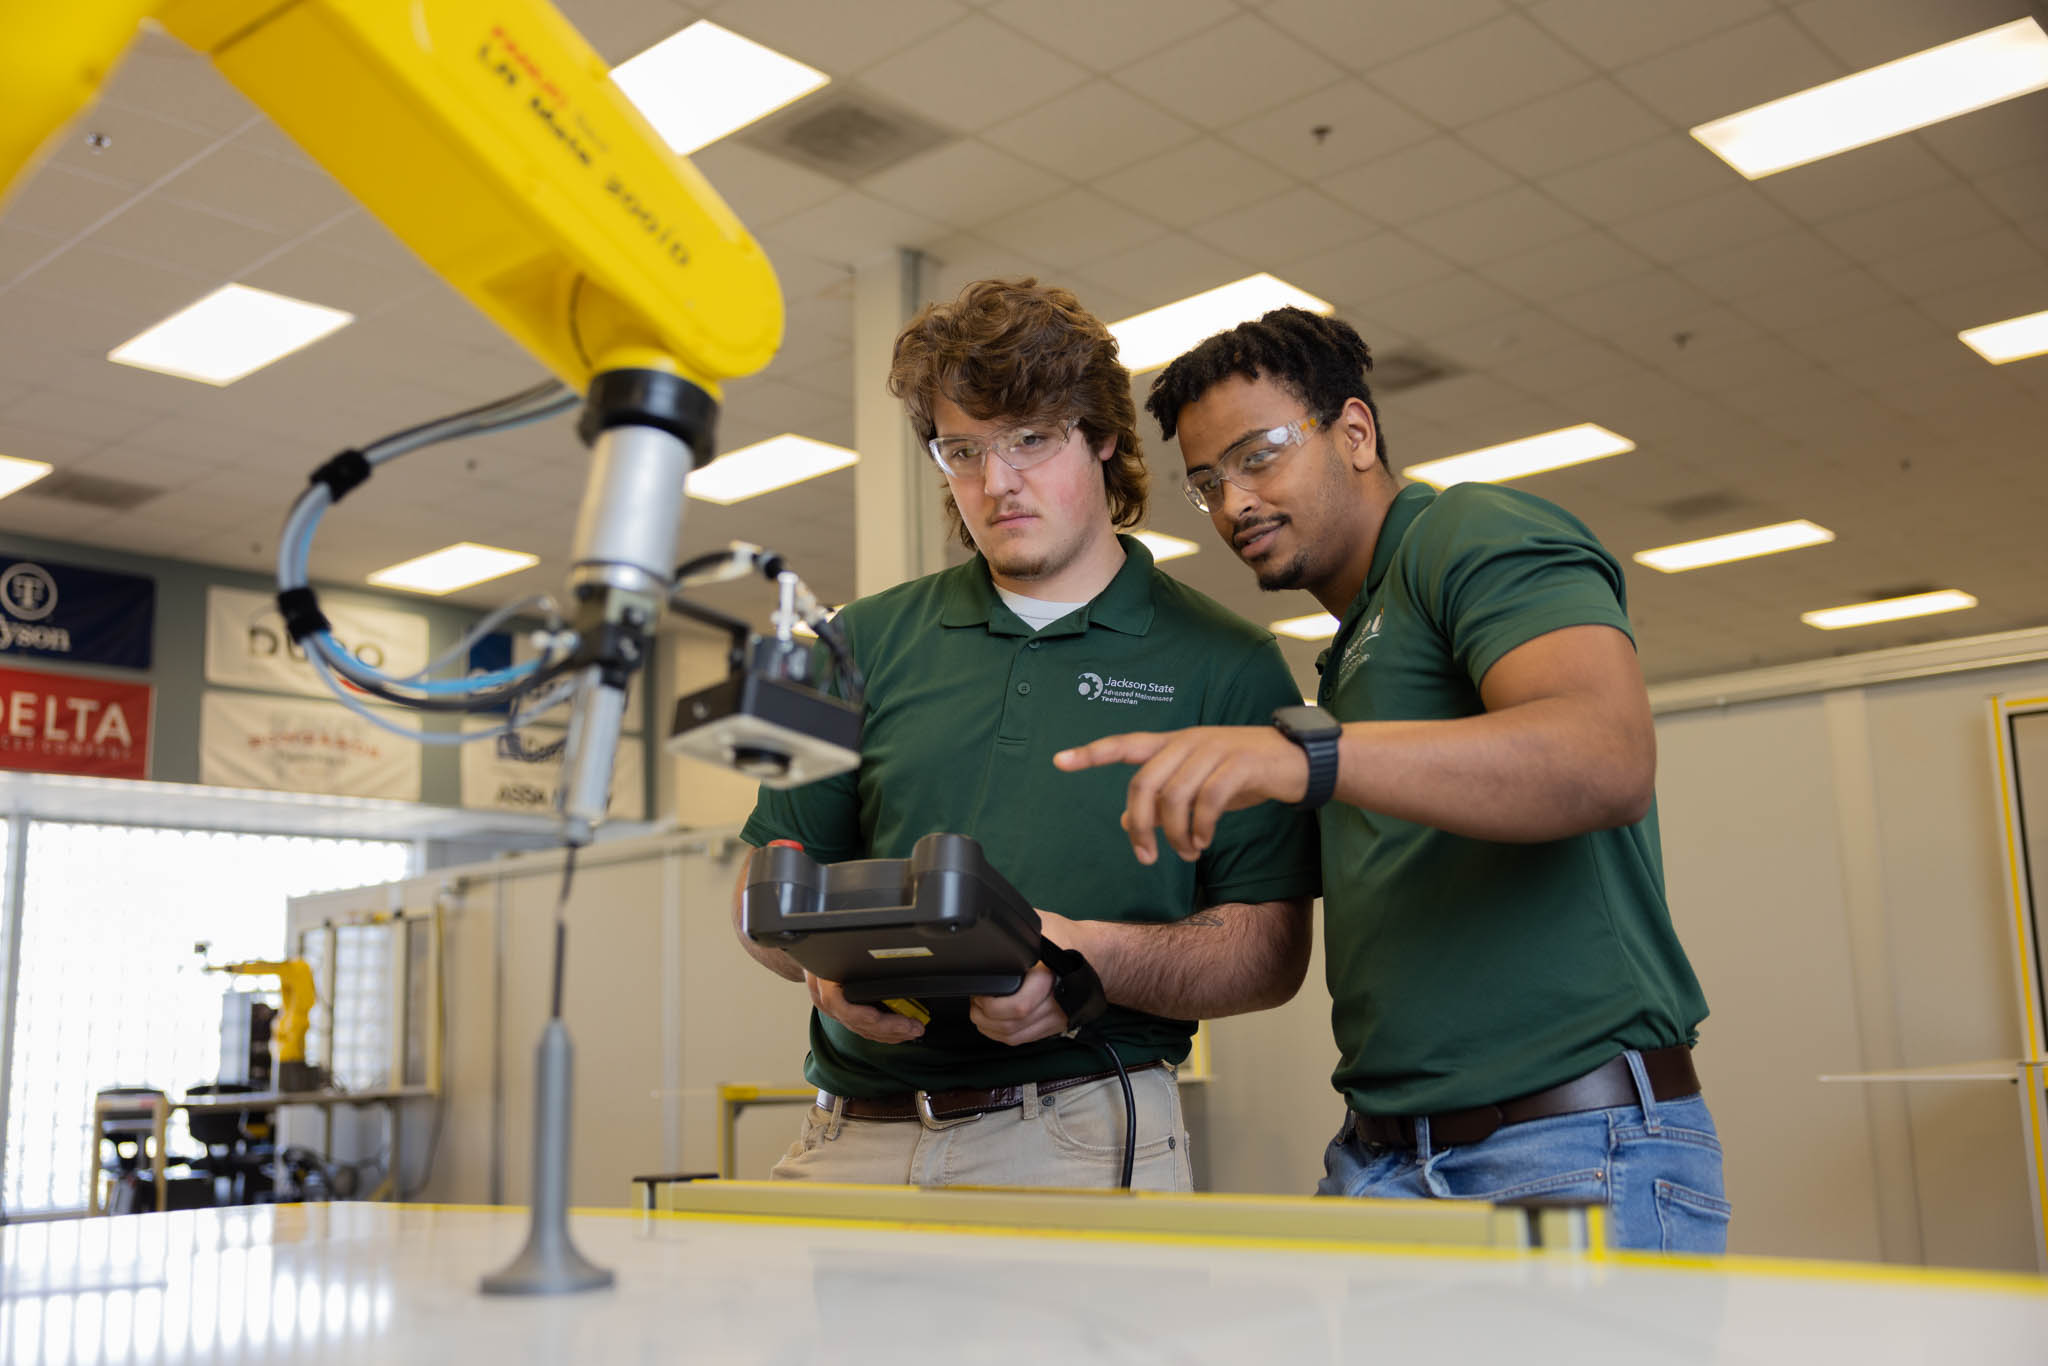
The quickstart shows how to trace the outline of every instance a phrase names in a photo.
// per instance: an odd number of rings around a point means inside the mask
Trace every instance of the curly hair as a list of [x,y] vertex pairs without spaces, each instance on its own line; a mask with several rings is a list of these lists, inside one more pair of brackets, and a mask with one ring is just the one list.
[[1262,377],[1275,381],[1299,399],[1312,417],[1329,420],[1353,397],[1363,400],[1374,421],[1377,459],[1385,466],[1386,448],[1380,414],[1364,375],[1373,367],[1369,347],[1350,324],[1293,307],[1284,307],[1211,337],[1170,363],[1154,383],[1145,405],[1169,440],[1176,434],[1179,413],[1217,384],[1233,375],[1256,381]]
[[[936,436],[935,403],[943,397],[980,420],[1062,421],[1073,417],[1092,451],[1113,438],[1116,449],[1102,467],[1112,524],[1122,529],[1136,526],[1144,517],[1148,486],[1128,372],[1120,362],[1115,337],[1067,290],[1028,278],[971,282],[952,303],[926,305],[904,328],[896,340],[889,380],[890,393],[903,400],[920,441]],[[976,548],[949,489],[944,504],[960,542],[970,550]]]

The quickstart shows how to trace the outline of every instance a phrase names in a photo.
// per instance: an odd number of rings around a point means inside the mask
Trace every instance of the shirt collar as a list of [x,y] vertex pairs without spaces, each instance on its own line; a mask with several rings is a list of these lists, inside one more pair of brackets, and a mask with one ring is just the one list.
[[1315,666],[1319,674],[1324,672],[1328,660],[1345,642],[1368,603],[1381,586],[1408,531],[1416,519],[1434,501],[1438,491],[1427,485],[1414,483],[1401,490],[1389,506],[1379,532],[1367,578],[1359,593],[1347,608],[1329,646],[1316,657]]
[[[1152,583],[1153,558],[1143,544],[1128,536],[1118,535],[1126,560],[1112,580],[1081,610],[1035,634],[1047,636],[1080,634],[1092,625],[1131,635],[1146,635],[1153,618]],[[992,583],[985,559],[978,552],[969,562],[948,573],[941,613],[941,625],[949,627],[983,626],[994,635],[1027,636],[1035,633],[1002,602]]]

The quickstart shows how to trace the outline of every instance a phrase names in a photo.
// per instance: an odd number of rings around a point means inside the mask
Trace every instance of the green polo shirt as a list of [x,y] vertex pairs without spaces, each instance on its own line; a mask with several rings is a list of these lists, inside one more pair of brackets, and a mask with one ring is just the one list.
[[[1321,811],[1327,970],[1340,1061],[1332,1082],[1361,1113],[1413,1115],[1489,1104],[1565,1082],[1623,1052],[1693,1041],[1706,1004],[1671,924],[1665,897],[1655,808],[1638,824],[1533,845],[1479,841],[1334,802]],[[1440,493],[1416,484],[1397,494],[1381,531],[1367,580],[1321,660],[1320,702],[1342,721],[1451,719],[1481,714],[1480,681],[1502,656],[1539,635],[1570,626],[1604,623],[1629,635],[1623,571],[1585,526],[1560,507],[1513,489],[1463,483]]]
[[[1301,697],[1272,636],[1157,570],[1143,545],[1125,536],[1126,562],[1109,585],[1083,608],[1035,632],[999,600],[982,557],[855,602],[838,615],[866,681],[862,763],[858,771],[783,792],[764,788],[742,837],[754,845],[789,837],[820,861],[907,857],[918,838],[939,831],[969,835],[1033,906],[1074,918],[1173,923],[1209,905],[1315,896],[1318,865],[1313,821],[1282,806],[1266,805],[1222,817],[1214,844],[1193,864],[1165,850],[1152,868],[1139,864],[1119,823],[1131,770],[1120,765],[1068,775],[1052,766],[1054,753],[1113,733],[1260,722]],[[814,1010],[806,1076],[821,1088],[854,1097],[1054,1079],[1101,1070],[1104,1057],[1093,1047],[1058,1038],[1012,1047],[982,1036],[959,1003],[940,1009],[920,1040],[894,1046],[865,1041]],[[1195,1025],[1113,1006],[1103,1025],[1125,1063],[1185,1059]]]

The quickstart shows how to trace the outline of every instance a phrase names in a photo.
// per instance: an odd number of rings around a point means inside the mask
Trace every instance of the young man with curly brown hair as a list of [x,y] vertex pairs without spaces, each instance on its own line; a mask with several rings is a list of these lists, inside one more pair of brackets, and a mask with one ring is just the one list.
[[[1299,695],[1272,637],[1155,569],[1143,544],[1117,532],[1143,519],[1147,488],[1129,383],[1112,335],[1067,291],[1028,280],[975,282],[953,302],[926,307],[898,336],[890,382],[944,479],[946,505],[971,559],[848,605],[838,617],[866,683],[862,766],[855,772],[787,792],[764,789],[742,838],[795,841],[820,862],[907,856],[918,837],[937,831],[969,835],[1041,914],[1046,937],[1092,964],[1111,1004],[1098,1029],[1129,1073],[1136,1100],[1134,1187],[1189,1190],[1192,1166],[1172,1068],[1186,1058],[1197,1019],[1275,1006],[1291,997],[1305,974],[1317,873],[1313,822],[1277,807],[1226,818],[1199,859],[1135,867],[1115,826],[1125,784],[1109,775],[1075,781],[1053,769],[1054,752],[1144,722],[1164,727],[1251,722]],[[806,1076],[820,1091],[776,1177],[881,1184],[1115,1185],[1125,1143],[1123,1091],[1101,1052],[1073,1039],[1042,962],[1014,995],[933,1005],[930,1024],[848,1000],[840,987],[741,937],[749,954],[785,978],[807,982],[814,1007]]]

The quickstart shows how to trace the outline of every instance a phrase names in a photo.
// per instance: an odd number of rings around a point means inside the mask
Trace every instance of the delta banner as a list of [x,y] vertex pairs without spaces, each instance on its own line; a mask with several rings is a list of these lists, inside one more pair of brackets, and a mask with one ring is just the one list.
[[43,560],[11,559],[0,554],[0,655],[144,670],[152,668],[155,586],[152,578]]
[[[523,727],[512,736],[472,742],[461,747],[461,805],[468,809],[552,814],[563,771],[562,743],[567,731],[553,726]],[[623,738],[616,752],[608,813],[610,819],[644,820],[645,789],[643,741],[631,736]],[[463,729],[472,733],[489,728],[495,723],[483,718],[466,718]]]
[[[469,677],[500,671],[535,657],[536,651],[527,633],[496,631],[483,636],[472,645],[468,653],[467,668]],[[628,684],[626,706],[622,724],[625,733],[637,735],[645,729],[643,721],[642,685],[648,669],[644,667],[632,673]],[[500,715],[505,714],[507,707],[501,706],[493,710]]]
[[140,780],[148,778],[153,688],[149,685],[0,666],[0,769]]
[[[209,691],[202,697],[199,780],[201,784],[317,794],[417,801],[421,798],[422,745],[382,729],[338,703]],[[397,724],[409,724],[402,712],[389,712]]]
[[[330,698],[331,694],[307,661],[302,647],[290,640],[272,594],[211,585],[207,593],[205,676],[209,684]],[[337,639],[361,661],[388,674],[401,676],[418,672],[428,663],[428,625],[424,617],[403,611],[323,598],[321,605]]]

